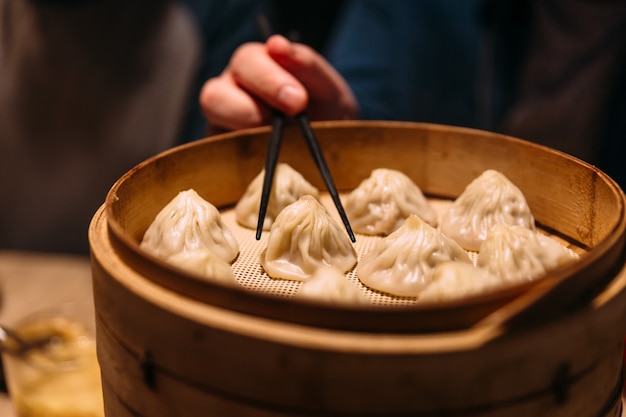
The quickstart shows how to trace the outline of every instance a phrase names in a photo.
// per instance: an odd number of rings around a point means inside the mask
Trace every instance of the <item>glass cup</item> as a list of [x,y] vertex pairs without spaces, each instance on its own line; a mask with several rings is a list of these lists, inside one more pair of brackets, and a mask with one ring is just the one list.
[[[11,327],[26,341],[37,341],[38,346],[22,354],[4,352],[2,356],[8,389],[17,417],[104,417],[104,410],[99,366],[96,355],[95,330],[93,305],[86,303],[68,303],[41,310],[21,320]],[[42,340],[46,342],[39,345]]]

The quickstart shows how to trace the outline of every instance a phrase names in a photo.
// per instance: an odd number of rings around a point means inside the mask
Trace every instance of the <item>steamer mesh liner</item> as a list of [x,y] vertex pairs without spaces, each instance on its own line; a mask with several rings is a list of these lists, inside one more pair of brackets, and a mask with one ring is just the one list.
[[[241,226],[236,220],[234,208],[221,210],[222,219],[231,230],[240,245],[240,254],[232,265],[235,276],[241,285],[248,290],[269,293],[277,296],[292,297],[298,290],[303,282],[271,278],[264,271],[259,262],[260,253],[266,247],[270,232],[266,229],[262,234],[261,239],[257,242],[254,230]],[[356,274],[356,266],[346,274],[346,277],[357,285],[373,305],[386,306],[394,306],[411,305],[418,302],[416,297],[402,297],[394,296],[372,290],[362,284]],[[354,244],[358,260],[382,237],[368,236],[356,233],[356,240]],[[343,227],[336,209],[329,194],[322,194],[321,201],[331,216]],[[430,203],[437,212],[439,219],[452,203],[452,200],[429,199]],[[554,236],[550,236],[569,249],[573,257],[579,257],[573,249],[569,248],[567,243]],[[468,252],[471,260],[475,263],[478,254],[474,252]]]

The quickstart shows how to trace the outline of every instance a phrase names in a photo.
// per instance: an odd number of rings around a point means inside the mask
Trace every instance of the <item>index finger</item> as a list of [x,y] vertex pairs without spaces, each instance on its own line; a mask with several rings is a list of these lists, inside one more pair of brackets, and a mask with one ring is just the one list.
[[307,91],[299,81],[268,54],[264,44],[246,44],[238,48],[231,60],[228,68],[231,72],[234,81],[244,89],[257,98],[274,108],[291,115],[301,112],[306,108],[308,101]]

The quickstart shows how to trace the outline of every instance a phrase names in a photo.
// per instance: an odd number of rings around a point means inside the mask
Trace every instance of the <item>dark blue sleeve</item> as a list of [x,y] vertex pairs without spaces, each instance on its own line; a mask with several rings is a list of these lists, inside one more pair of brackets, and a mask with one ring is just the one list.
[[202,114],[198,101],[198,93],[207,79],[219,75],[227,65],[231,56],[237,47],[245,42],[262,40],[259,28],[257,24],[257,18],[260,13],[267,15],[271,20],[275,13],[270,1],[252,0],[185,0],[184,4],[188,7],[201,39],[201,61],[198,66],[196,76],[189,100],[186,118],[183,122],[183,126],[179,141],[186,142],[204,137],[207,129],[206,120]]
[[347,2],[326,52],[327,58],[347,80],[354,92],[360,105],[360,118],[367,119],[407,120],[470,126],[474,124],[475,84],[479,37],[478,13],[482,0],[354,0]]

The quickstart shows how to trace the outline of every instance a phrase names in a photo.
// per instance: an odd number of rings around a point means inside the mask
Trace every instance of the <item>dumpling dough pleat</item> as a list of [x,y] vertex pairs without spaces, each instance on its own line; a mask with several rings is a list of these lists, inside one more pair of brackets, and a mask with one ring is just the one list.
[[[301,174],[285,163],[278,163],[276,167],[270,196],[268,201],[268,205],[263,225],[263,230],[270,230],[275,219],[282,209],[298,200],[302,195],[311,195],[319,199],[319,193],[318,189],[309,183]],[[235,207],[235,213],[237,221],[243,226],[256,230],[258,220],[265,170],[262,170],[249,185],[246,191]]]
[[158,256],[167,258],[176,253],[201,249],[208,249],[227,262],[233,261],[239,253],[239,245],[231,232],[223,222],[219,210],[214,206],[199,196],[195,190],[190,189],[181,192],[160,211],[146,231],[140,246]]
[[431,281],[434,268],[440,263],[452,260],[471,263],[469,256],[456,242],[441,233],[415,215],[410,215],[399,229],[376,242],[372,249],[361,259],[357,267],[357,277],[367,286],[376,290],[399,296],[417,296]]
[[364,180],[346,197],[344,207],[352,227],[355,232],[368,235],[387,235],[399,228],[409,215],[416,214],[433,227],[437,227],[437,214],[425,197],[420,189],[410,178],[400,171],[390,169],[380,168],[372,171],[370,177]]
[[477,251],[493,225],[500,223],[522,226],[530,230],[535,230],[535,221],[525,198],[520,189],[501,173],[495,170],[487,170],[471,182],[443,216],[440,227],[442,232],[459,243],[465,250]]
[[566,263],[576,260],[565,247],[549,237],[523,227],[512,225],[497,224],[493,227],[480,247],[477,259],[477,266],[486,269],[492,274],[499,277],[503,283],[514,283],[532,280],[548,271]]
[[167,262],[184,270],[201,276],[205,278],[209,281],[231,284],[237,284],[231,264],[218,256],[209,249],[199,249],[195,250],[179,252],[174,254],[167,258]]
[[366,303],[367,299],[364,294],[355,283],[349,280],[342,271],[334,267],[325,265],[318,268],[311,277],[302,284],[295,296],[299,298],[335,303],[352,304],[357,304]]
[[270,231],[267,247],[262,252],[260,256],[260,263],[270,277],[303,281],[311,277],[318,268],[325,265],[331,265],[344,272],[349,270],[353,267],[357,260],[356,252],[347,234],[336,221],[331,218],[324,207],[312,196],[306,195],[282,210],[277,217]]
[[475,295],[489,291],[502,286],[502,282],[499,278],[492,275],[486,269],[474,267],[471,263],[454,261],[447,261],[436,266],[433,272],[432,281],[419,295],[419,301],[437,302],[454,300]]

